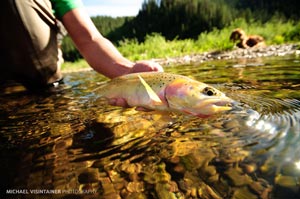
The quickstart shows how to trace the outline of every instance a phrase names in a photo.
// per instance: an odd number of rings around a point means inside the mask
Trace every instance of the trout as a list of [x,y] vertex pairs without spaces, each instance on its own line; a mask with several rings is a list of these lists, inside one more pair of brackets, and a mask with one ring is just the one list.
[[106,84],[99,88],[99,94],[101,98],[114,99],[122,98],[125,99],[130,107],[142,107],[150,110],[154,110],[176,112],[188,114],[200,117],[206,117],[221,112],[232,109],[229,105],[234,101],[220,91],[208,85],[185,76],[162,72],[143,72],[141,73],[134,73],[118,77],[111,80]]

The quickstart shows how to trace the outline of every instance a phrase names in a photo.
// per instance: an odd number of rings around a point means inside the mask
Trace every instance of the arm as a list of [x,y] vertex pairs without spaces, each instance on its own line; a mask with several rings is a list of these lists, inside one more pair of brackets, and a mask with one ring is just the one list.
[[147,61],[141,61],[136,63],[132,62],[121,55],[119,51],[114,47],[112,43],[101,35],[85,11],[81,8],[77,8],[68,12],[62,17],[62,21],[68,32],[81,54],[86,59],[90,66],[100,73],[110,78],[118,76],[129,73],[147,71],[163,71],[162,67],[158,64],[153,62]]

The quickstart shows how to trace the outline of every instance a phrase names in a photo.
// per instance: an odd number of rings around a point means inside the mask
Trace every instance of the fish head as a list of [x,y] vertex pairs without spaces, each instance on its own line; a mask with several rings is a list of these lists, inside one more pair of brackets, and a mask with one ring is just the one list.
[[172,82],[165,88],[165,98],[170,108],[171,109],[201,117],[206,117],[224,111],[231,110],[230,104],[234,101],[228,97],[223,93],[215,88],[204,83],[196,81],[187,81],[184,79],[180,79]]

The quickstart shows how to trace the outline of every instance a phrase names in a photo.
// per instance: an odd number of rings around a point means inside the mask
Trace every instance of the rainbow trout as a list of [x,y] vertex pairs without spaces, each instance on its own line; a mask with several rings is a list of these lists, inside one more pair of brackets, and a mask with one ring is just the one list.
[[99,94],[101,98],[103,97],[109,99],[118,98],[122,98],[126,100],[129,106],[134,107],[141,107],[152,110],[170,111],[189,114],[201,117],[206,117],[216,113],[226,111],[231,109],[229,105],[233,100],[225,96],[225,94],[214,88],[204,83],[192,79],[185,76],[161,72],[144,72],[142,73],[134,73],[118,77],[113,79],[106,84],[99,88]]

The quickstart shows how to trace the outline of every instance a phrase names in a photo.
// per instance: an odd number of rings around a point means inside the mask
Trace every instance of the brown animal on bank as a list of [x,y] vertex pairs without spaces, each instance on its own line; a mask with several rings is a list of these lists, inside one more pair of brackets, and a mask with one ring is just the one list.
[[237,47],[242,48],[262,47],[263,47],[267,46],[266,45],[264,41],[263,37],[262,37],[258,35],[246,35],[245,31],[239,28],[238,28],[234,30],[233,31],[230,36],[230,40],[234,42],[238,41],[238,43],[236,45]]

